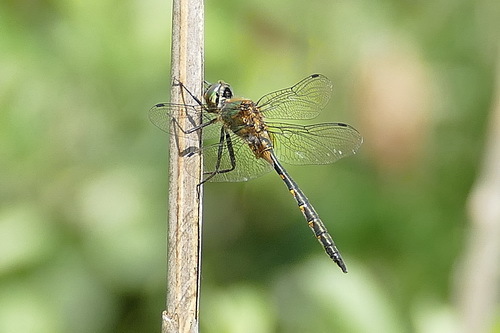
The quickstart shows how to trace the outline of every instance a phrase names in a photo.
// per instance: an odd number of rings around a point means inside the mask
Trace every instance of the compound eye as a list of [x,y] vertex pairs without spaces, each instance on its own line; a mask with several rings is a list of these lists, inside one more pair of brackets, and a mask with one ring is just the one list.
[[233,94],[230,88],[229,87],[225,87],[223,93],[223,97],[226,98],[230,98],[234,95]]
[[216,84],[212,84],[206,91],[204,95],[205,100],[207,104],[211,107],[214,107],[218,105],[219,101],[220,82]]

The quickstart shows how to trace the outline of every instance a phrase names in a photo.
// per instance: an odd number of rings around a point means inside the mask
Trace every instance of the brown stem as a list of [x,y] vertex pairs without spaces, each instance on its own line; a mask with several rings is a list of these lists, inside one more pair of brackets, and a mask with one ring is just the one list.
[[[162,333],[198,332],[199,322],[199,305],[201,257],[201,206],[202,188],[196,188],[201,181],[202,169],[201,158],[190,157],[188,166],[184,157],[179,156],[178,152],[194,146],[200,148],[199,133],[193,133],[189,135],[175,138],[174,134],[178,132],[172,129],[170,139],[169,200],[167,265],[168,277],[166,308],[162,316]],[[173,5],[171,69],[172,82],[178,80],[195,96],[201,96],[203,79],[204,21],[204,7],[203,0],[174,0]],[[177,85],[173,85],[171,92],[171,103],[178,103],[195,104],[191,97]],[[185,129],[193,126],[185,122],[186,117],[177,117],[178,124]],[[193,172],[185,171],[192,168],[197,171]],[[198,173],[198,178],[191,176]]]

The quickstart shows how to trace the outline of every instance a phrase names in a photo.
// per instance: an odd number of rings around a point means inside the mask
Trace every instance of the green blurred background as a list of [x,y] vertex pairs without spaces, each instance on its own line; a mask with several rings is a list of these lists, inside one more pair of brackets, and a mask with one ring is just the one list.
[[[330,166],[288,167],[290,173],[304,190],[334,236],[350,271],[346,276],[325,256],[279,177],[273,173],[247,183],[211,184],[205,185],[201,332],[457,332],[461,324],[459,305],[460,265],[469,231],[466,202],[482,163],[490,110],[495,96],[495,67],[498,60],[500,4],[496,1],[374,1],[206,0],[206,80],[223,79],[232,84],[236,94],[255,99],[268,92],[289,86],[311,73],[325,73],[336,85],[332,103],[316,121],[343,121],[355,126],[366,139],[358,154]],[[165,301],[165,228],[167,192],[167,136],[149,123],[146,112],[155,103],[168,101],[170,62],[171,1],[154,0],[43,1],[7,0],[0,4],[0,332],[158,332]],[[487,332],[500,332],[499,303],[492,327]]]

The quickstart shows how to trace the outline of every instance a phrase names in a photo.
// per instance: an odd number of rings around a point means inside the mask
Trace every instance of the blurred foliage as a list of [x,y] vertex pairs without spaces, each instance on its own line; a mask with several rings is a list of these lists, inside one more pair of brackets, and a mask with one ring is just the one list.
[[[453,273],[468,229],[464,203],[478,170],[490,106],[500,27],[498,2],[469,0],[424,2],[396,1],[218,1],[206,1],[206,79],[230,81],[237,94],[256,99],[265,93],[288,86],[316,71],[329,76],[335,83],[334,100],[317,121],[341,121],[350,123],[366,137],[359,154],[334,165],[289,168],[334,235],[351,273],[345,275],[325,256],[277,175],[268,175],[245,184],[208,184],[205,188],[205,206],[201,332],[454,332],[457,324],[453,304]],[[169,100],[170,1],[121,1],[7,0],[0,5],[0,332],[116,332],[159,331],[165,291],[165,224],[167,189],[167,137],[148,123],[147,110],[156,103]]]

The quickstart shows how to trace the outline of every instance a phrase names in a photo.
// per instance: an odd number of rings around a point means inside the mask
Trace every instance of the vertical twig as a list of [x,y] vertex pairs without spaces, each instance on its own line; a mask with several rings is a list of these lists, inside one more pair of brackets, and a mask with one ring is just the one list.
[[500,233],[500,100],[500,62],[497,61],[496,84],[483,162],[478,178],[468,199],[468,208],[471,224],[463,257],[461,261],[461,266],[457,271],[457,279],[459,283],[457,287],[458,307],[461,323],[462,332],[492,332],[495,320],[495,312],[498,307],[500,274],[500,245],[499,241]]
[[[187,148],[200,145],[199,134],[195,133],[187,137],[183,136],[176,139],[173,134],[177,132],[172,129],[170,140],[169,201],[167,267],[167,276],[168,280],[166,308],[162,316],[162,333],[198,332],[199,320],[199,287],[201,262],[200,258],[201,246],[201,189],[197,191],[197,186],[201,181],[201,158],[189,157],[189,165],[185,165],[186,161],[176,153]],[[203,83],[204,16],[203,0],[174,0],[173,4],[171,73],[173,82],[177,79],[196,96],[200,96]],[[173,85],[171,92],[171,102],[176,103],[196,104],[179,86]],[[183,122],[184,117],[178,117],[179,125],[185,128],[191,128],[193,124]],[[197,171],[186,174],[187,168],[192,168]],[[197,173],[199,178],[192,177]]]

